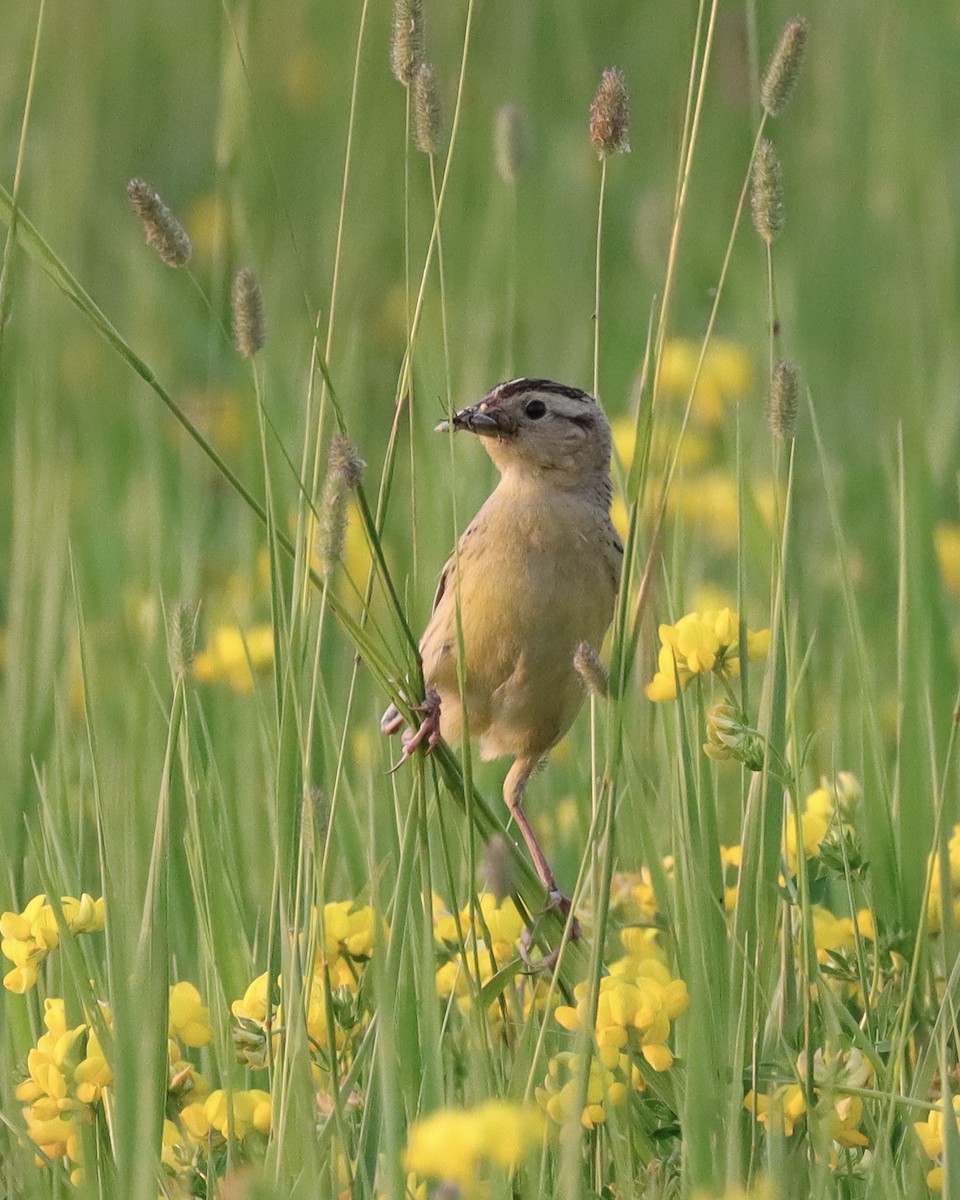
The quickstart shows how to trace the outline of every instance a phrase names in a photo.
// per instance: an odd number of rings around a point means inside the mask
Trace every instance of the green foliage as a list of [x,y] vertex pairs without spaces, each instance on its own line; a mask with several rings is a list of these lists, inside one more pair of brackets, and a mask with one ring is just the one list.
[[[79,1156],[78,1195],[156,1198],[157,1194],[394,1197],[423,1185],[406,1171],[473,1130],[491,1195],[718,1196],[919,1196],[930,1183],[960,1190],[957,1126],[939,1116],[958,1088],[956,662],[958,576],[958,190],[950,153],[960,27],[947,0],[917,8],[880,0],[867,24],[850,6],[815,4],[796,94],[774,125],[761,115],[760,76],[790,11],[743,5],[401,3],[396,19],[419,22],[444,128],[429,157],[414,146],[411,95],[392,75],[390,5],[168,3],[10,6],[0,47],[0,227],[0,822],[0,908],[8,950],[36,958],[39,984],[0,992],[0,1196],[64,1196]],[[409,717],[421,684],[415,650],[440,565],[493,481],[477,446],[431,433],[438,420],[517,373],[597,387],[618,437],[615,479],[627,564],[609,647],[610,700],[595,697],[529,792],[530,809],[586,928],[551,970],[530,978],[518,953],[557,948],[565,927],[510,838],[516,904],[496,905],[477,876],[485,845],[503,828],[502,767],[449,746],[390,775],[395,747],[377,731],[388,701]],[[747,664],[747,630],[771,629],[770,654],[737,672],[676,666],[679,701],[644,695],[658,667],[656,626],[727,605],[741,614],[738,658]],[[38,1168],[22,1136],[47,999],[56,1028],[80,1148]],[[190,263],[173,271],[146,246],[123,189],[144,177],[191,235]],[[775,130],[786,220],[773,245],[755,237],[745,210],[754,148]],[[630,152],[598,162],[588,126],[600,72],[617,66],[630,93]],[[261,286],[267,340],[242,360],[231,341],[230,287],[247,265]],[[800,370],[795,439],[771,437],[765,414],[771,374],[786,359]],[[350,480],[337,494],[337,564],[317,557],[318,529],[331,531],[324,479],[333,435],[349,440]],[[105,933],[64,899],[105,897]],[[721,701],[724,739],[716,764],[701,749]],[[28,933],[17,917],[41,892],[52,901]],[[221,1100],[191,1108],[205,1081]]]

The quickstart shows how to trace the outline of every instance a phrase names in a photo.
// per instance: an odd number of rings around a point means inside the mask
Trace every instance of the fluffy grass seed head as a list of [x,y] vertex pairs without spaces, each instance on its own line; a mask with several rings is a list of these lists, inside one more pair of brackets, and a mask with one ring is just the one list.
[[609,683],[607,672],[596,649],[585,642],[580,642],[575,649],[573,664],[588,693],[598,698],[607,698]]
[[435,69],[429,63],[420,63],[413,78],[414,139],[417,149],[430,156],[438,154],[442,148],[442,110],[439,92],[439,85]]
[[231,300],[233,330],[236,346],[241,356],[250,359],[264,346],[266,333],[261,287],[251,267],[244,266],[238,269],[234,277]]
[[498,110],[496,115],[494,141],[496,166],[498,173],[505,184],[512,186],[516,184],[526,165],[528,154],[528,143],[525,113],[517,104],[504,104]]
[[346,528],[346,516],[348,495],[359,485],[365,465],[350,442],[340,435],[334,435],[329,450],[328,469],[323,491],[319,523],[316,540],[316,552],[322,576],[328,578],[342,558]]
[[484,848],[482,866],[482,874],[487,887],[495,898],[498,906],[514,891],[517,884],[515,864],[504,835],[499,833],[494,833],[487,842]]
[[592,104],[589,127],[591,143],[601,158],[616,153],[626,153],[630,151],[628,136],[629,128],[629,100],[624,77],[619,67],[603,70],[600,84]]
[[423,21],[423,11],[422,0],[394,0],[391,46],[391,69],[397,81],[406,86],[412,83],[424,56]]
[[753,166],[751,182],[751,206],[754,225],[762,240],[769,246],[775,241],[782,231],[785,219],[783,199],[783,176],[781,163],[773,143],[767,139],[762,139]]
[[798,370],[792,362],[783,360],[777,363],[772,374],[767,406],[767,419],[772,433],[778,438],[784,440],[793,437],[798,409],[799,381]]
[[778,117],[788,104],[795,88],[804,57],[809,29],[808,22],[801,17],[788,22],[784,28],[777,46],[768,63],[760,85],[761,103],[767,115],[772,118]]
[[191,255],[192,244],[184,228],[153,187],[143,179],[135,178],[129,182],[126,189],[129,202],[143,229],[146,243],[154,248],[163,262],[173,268],[185,267]]
[[192,665],[196,649],[197,611],[181,600],[173,606],[168,621],[168,653],[170,668],[175,678],[187,675]]

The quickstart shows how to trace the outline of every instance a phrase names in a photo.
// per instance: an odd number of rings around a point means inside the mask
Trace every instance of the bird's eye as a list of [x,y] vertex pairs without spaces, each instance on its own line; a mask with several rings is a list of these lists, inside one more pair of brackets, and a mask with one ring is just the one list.
[[546,413],[547,409],[545,404],[542,400],[534,399],[527,403],[524,410],[526,415],[530,418],[536,420],[542,418]]

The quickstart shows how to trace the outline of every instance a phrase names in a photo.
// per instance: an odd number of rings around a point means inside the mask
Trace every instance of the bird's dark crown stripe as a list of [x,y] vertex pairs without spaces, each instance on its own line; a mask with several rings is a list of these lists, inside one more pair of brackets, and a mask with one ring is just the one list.
[[534,391],[563,396],[569,399],[591,402],[593,398],[581,389],[565,385],[546,379],[525,377],[498,384],[491,394],[495,394],[501,401],[526,391]]

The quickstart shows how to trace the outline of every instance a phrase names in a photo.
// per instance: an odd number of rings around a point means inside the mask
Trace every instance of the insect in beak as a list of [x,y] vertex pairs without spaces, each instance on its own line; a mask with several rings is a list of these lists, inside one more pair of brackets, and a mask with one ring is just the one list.
[[453,414],[452,421],[448,420],[441,421],[435,428],[435,432],[448,432],[451,428],[455,431],[463,430],[481,435],[497,435],[504,430],[497,410],[489,410],[485,400]]

